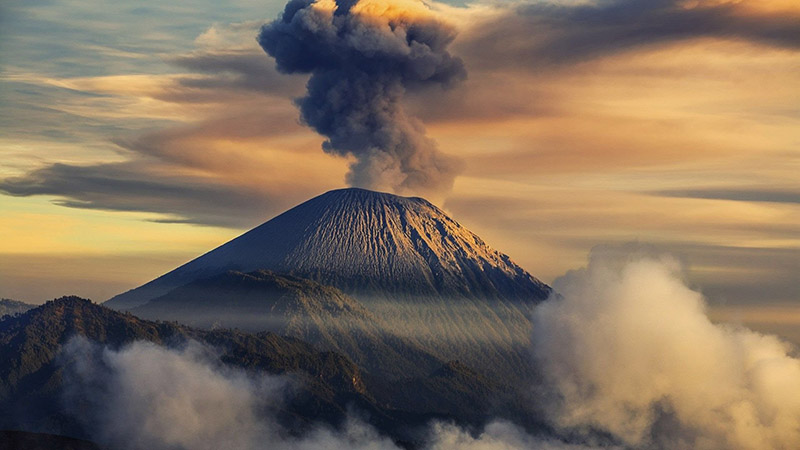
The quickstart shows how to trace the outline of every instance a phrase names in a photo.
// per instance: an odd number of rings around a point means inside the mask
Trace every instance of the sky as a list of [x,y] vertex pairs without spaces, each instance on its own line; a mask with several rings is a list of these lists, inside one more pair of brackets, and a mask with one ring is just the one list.
[[[423,165],[439,167],[439,177],[413,183],[404,165],[399,180],[373,175],[376,157],[349,145],[301,108],[309,78],[330,76],[325,54],[316,67],[276,67],[275,49],[260,28],[280,17],[284,1],[180,2],[6,1],[0,6],[0,296],[36,303],[70,293],[100,301],[142,284],[219,245],[292,206],[328,190],[355,184],[411,195],[422,194],[537,277],[548,283],[581,264],[591,250],[628,242],[646,243],[683,261],[689,284],[705,295],[717,320],[738,321],[800,339],[800,26],[800,4],[792,0],[610,0],[430,2],[423,6],[410,0],[391,3],[421,16],[437,56],[452,56],[449,75],[432,84],[408,76],[389,78],[392,121],[405,120],[397,132],[423,142]],[[369,0],[373,9],[387,8],[385,0]]]

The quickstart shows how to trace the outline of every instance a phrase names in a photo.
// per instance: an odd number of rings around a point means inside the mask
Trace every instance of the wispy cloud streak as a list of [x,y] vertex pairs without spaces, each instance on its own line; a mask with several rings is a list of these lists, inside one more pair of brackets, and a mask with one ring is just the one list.
[[545,2],[524,3],[503,9],[494,17],[478,24],[459,45],[459,49],[483,66],[514,66],[535,70],[554,65],[573,64],[625,51],[690,39],[711,38],[748,41],[781,48],[800,49],[800,31],[796,25],[800,17],[799,11],[755,13],[746,9],[738,2],[663,0],[611,0],[572,4],[561,4]]

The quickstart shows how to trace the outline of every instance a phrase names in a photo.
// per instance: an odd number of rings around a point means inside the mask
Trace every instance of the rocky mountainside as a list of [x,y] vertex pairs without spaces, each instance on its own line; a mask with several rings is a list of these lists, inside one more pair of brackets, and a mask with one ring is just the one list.
[[235,239],[140,287],[112,298],[106,306],[123,310],[138,306],[189,282],[231,270],[246,272],[263,269],[302,276],[362,297],[373,295],[391,295],[395,299],[412,296],[441,297],[498,298],[531,301],[545,298],[550,289],[511,261],[509,257],[489,247],[477,236],[449,217],[441,210],[422,198],[410,198],[354,188],[331,191],[303,203]]
[[62,381],[62,368],[57,359],[64,344],[73,336],[84,336],[93,342],[117,348],[135,341],[145,341],[163,345],[179,345],[191,339],[206,343],[223,350],[221,359],[231,364],[272,373],[293,373],[303,377],[307,403],[315,405],[313,413],[303,404],[294,405],[302,415],[330,418],[344,413],[346,401],[369,405],[374,401],[366,395],[358,367],[341,354],[323,352],[304,342],[267,333],[253,335],[229,330],[202,331],[172,323],[141,320],[130,314],[120,313],[76,297],[65,297],[47,303],[22,315],[0,322],[0,404],[0,428],[8,428],[20,423],[29,425],[29,430],[80,435],[80,424],[63,412],[61,395]]
[[90,436],[82,422],[65,410],[65,384],[62,348],[73,336],[82,336],[105,347],[116,349],[136,341],[146,341],[162,346],[181,346],[191,339],[215,348],[222,363],[256,373],[284,374],[299,382],[296,394],[283,406],[279,417],[289,430],[312,423],[326,422],[336,427],[351,410],[358,411],[382,432],[400,439],[408,439],[403,433],[436,417],[467,424],[476,424],[491,417],[508,417],[523,423],[530,417],[513,397],[509,389],[484,378],[457,363],[444,363],[428,374],[391,381],[362,372],[358,366],[339,353],[320,350],[300,340],[267,332],[252,334],[234,330],[200,330],[169,322],[154,322],[140,319],[129,313],[121,313],[76,297],[63,297],[20,315],[0,321],[0,422],[0,429],[15,429],[85,438]]
[[347,356],[362,368],[386,379],[424,375],[444,363],[409,340],[383,332],[389,327],[359,303],[336,288],[300,278],[262,270],[248,273],[230,271],[211,277],[191,282],[130,311],[138,316],[146,319],[175,320],[195,327],[208,328],[236,328],[252,332],[267,331],[300,339],[323,349],[335,351]]

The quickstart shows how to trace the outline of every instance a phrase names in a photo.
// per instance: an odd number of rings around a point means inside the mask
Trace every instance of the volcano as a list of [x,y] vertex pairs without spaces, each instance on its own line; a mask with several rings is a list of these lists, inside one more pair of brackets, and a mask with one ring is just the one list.
[[262,269],[304,277],[323,284],[334,286],[349,294],[360,297],[389,295],[394,298],[436,297],[499,298],[526,302],[539,300],[548,296],[549,288],[517,265],[506,255],[490,248],[479,237],[462,226],[428,201],[417,197],[404,197],[355,188],[330,191],[303,203],[217,248],[142,286],[111,298],[105,305],[116,309],[127,310],[145,303],[187,283],[228,271],[249,272]]
[[[307,201],[221,246],[142,286],[112,298],[104,305],[121,310],[128,310],[152,319],[172,320],[185,318],[187,323],[201,323],[191,313],[202,309],[206,317],[216,315],[229,317],[233,310],[242,311],[243,300],[236,296],[248,296],[248,308],[261,301],[269,311],[284,310],[282,297],[260,290],[254,296],[252,290],[233,289],[227,284],[214,285],[215,280],[230,279],[220,274],[266,272],[308,280],[314,283],[297,283],[298,290],[313,285],[331,286],[337,290],[336,298],[324,299],[325,289],[314,288],[314,292],[291,294],[314,300],[314,308],[328,310],[346,295],[358,304],[346,312],[351,319],[363,324],[366,317],[374,317],[385,334],[402,339],[405,347],[419,348],[443,360],[461,360],[490,374],[524,376],[528,371],[529,307],[549,296],[550,288],[517,265],[506,255],[490,248],[484,241],[424,199],[351,188],[331,191]],[[308,316],[322,327],[318,334],[342,335],[341,330],[327,330],[323,327],[334,322]],[[369,314],[352,315],[361,304]],[[296,322],[298,308],[290,308],[296,312],[284,318]]]

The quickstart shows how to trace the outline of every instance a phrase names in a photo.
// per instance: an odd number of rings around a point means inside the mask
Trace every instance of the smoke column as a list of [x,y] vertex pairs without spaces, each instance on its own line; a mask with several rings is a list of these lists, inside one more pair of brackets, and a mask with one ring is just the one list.
[[276,60],[278,70],[285,73],[310,73],[306,96],[296,100],[302,121],[327,138],[322,150],[334,155],[355,157],[347,177],[348,183],[354,186],[405,193],[435,193],[449,190],[460,167],[458,159],[440,153],[434,141],[426,136],[422,123],[405,112],[402,103],[405,92],[430,87],[448,87],[466,78],[463,62],[446,51],[455,36],[454,29],[438,19],[436,14],[420,2],[412,0],[316,0],[290,0],[280,18],[262,27],[258,40],[263,49]]

